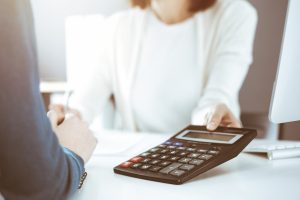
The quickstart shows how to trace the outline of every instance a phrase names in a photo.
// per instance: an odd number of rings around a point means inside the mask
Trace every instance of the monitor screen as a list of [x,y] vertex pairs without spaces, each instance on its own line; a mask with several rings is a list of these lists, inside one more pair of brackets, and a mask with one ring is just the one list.
[[280,59],[279,61],[277,75],[276,80],[274,85],[272,101],[270,108],[270,120],[275,123],[282,123],[300,120],[300,108],[299,104],[300,100],[300,91],[299,87],[300,83],[300,77],[299,79],[300,71],[300,28],[299,24],[300,14],[300,0],[290,0],[289,3],[282,46]]

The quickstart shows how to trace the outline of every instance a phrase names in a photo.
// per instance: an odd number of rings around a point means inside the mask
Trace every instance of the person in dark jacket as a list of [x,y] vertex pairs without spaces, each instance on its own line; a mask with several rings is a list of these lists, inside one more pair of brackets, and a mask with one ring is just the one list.
[[39,80],[37,70],[36,52],[34,38],[32,15],[29,0],[1,0],[0,3],[0,199],[13,200],[61,200],[66,199],[77,190],[81,177],[84,173],[84,163],[88,161],[96,145],[96,140],[89,129],[86,123],[81,121],[78,117],[72,116],[65,119],[62,123],[58,123],[57,114],[53,111],[49,113],[50,123],[43,105],[39,90]]

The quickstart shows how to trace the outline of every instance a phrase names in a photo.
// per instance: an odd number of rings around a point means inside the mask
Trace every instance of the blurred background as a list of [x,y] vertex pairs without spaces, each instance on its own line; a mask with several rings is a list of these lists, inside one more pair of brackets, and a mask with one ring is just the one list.
[[[260,129],[262,137],[269,132],[277,132],[280,139],[300,139],[300,122],[295,122],[289,123],[278,126],[269,122],[268,117],[269,106],[271,97],[273,84],[276,73],[282,38],[288,1],[286,0],[277,1],[271,0],[249,0],[257,9],[259,17],[259,21],[254,49],[254,62],[250,69],[248,76],[240,94],[240,98],[242,109],[242,120],[245,126]],[[111,15],[116,12],[126,9],[130,7],[128,0],[53,0],[31,0],[35,19],[37,41],[39,60],[40,76],[42,81],[50,81],[61,82],[66,81],[67,74],[66,65],[67,67],[66,44],[66,34],[65,21],[68,16],[97,14],[105,17]],[[58,89],[57,92],[63,92]]]

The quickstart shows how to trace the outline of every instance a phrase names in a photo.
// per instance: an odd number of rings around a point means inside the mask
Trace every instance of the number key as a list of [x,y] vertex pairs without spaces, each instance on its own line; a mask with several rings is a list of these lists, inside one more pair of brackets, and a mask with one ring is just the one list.
[[141,161],[143,163],[147,163],[151,161],[151,159],[147,158]]
[[208,160],[214,156],[207,154],[203,154],[198,157],[199,159]]
[[163,154],[164,154],[168,152],[170,150],[166,149],[164,149],[159,152]]
[[182,163],[187,163],[193,159],[190,158],[183,158],[178,161]]
[[206,153],[214,155],[218,155],[219,153],[219,151],[215,150],[210,150]]
[[180,169],[188,171],[193,169],[195,166],[193,165],[185,164],[181,166]]
[[167,155],[162,155],[160,158],[160,159],[165,160],[169,158],[171,156]]
[[153,154],[149,157],[154,158],[156,158],[160,156],[160,154]]
[[139,163],[136,163],[132,165],[131,168],[138,168],[143,164]]
[[178,151],[176,150],[172,150],[174,151],[170,151],[169,154],[174,155],[178,153]]
[[161,162],[160,165],[165,167],[169,165],[171,162],[167,161],[163,161],[165,162]]
[[153,166],[146,164],[142,166],[141,165],[140,169],[146,170],[150,168],[151,167]]
[[189,152],[181,152],[177,155],[181,156],[185,156],[189,154]]
[[175,176],[179,176],[178,177],[184,174],[186,172],[182,170],[175,170],[170,173],[170,174]]
[[158,148],[153,148],[149,151],[155,153],[156,152],[160,149]]
[[174,156],[175,157],[171,157],[170,160],[172,161],[176,161],[180,159],[180,157]]
[[162,167],[156,166],[154,166],[149,169],[149,170],[153,172],[155,172],[159,171]]
[[193,152],[197,150],[194,148],[187,148],[187,151]]
[[153,160],[149,163],[155,165],[159,163],[161,161],[159,160]]
[[201,165],[204,161],[205,160],[194,159],[193,160],[189,162],[189,164],[196,165]]
[[187,156],[191,158],[196,158],[202,154],[196,153],[192,153]]

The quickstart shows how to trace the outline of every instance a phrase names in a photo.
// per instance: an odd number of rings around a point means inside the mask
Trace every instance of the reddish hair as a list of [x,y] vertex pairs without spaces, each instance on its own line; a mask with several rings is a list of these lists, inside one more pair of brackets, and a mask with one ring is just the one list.
[[[201,11],[203,11],[211,7],[215,4],[217,0],[187,0],[190,4],[190,9],[188,10],[194,13]],[[151,0],[130,0],[133,7],[137,6],[143,9],[145,9],[149,7],[151,3]]]

